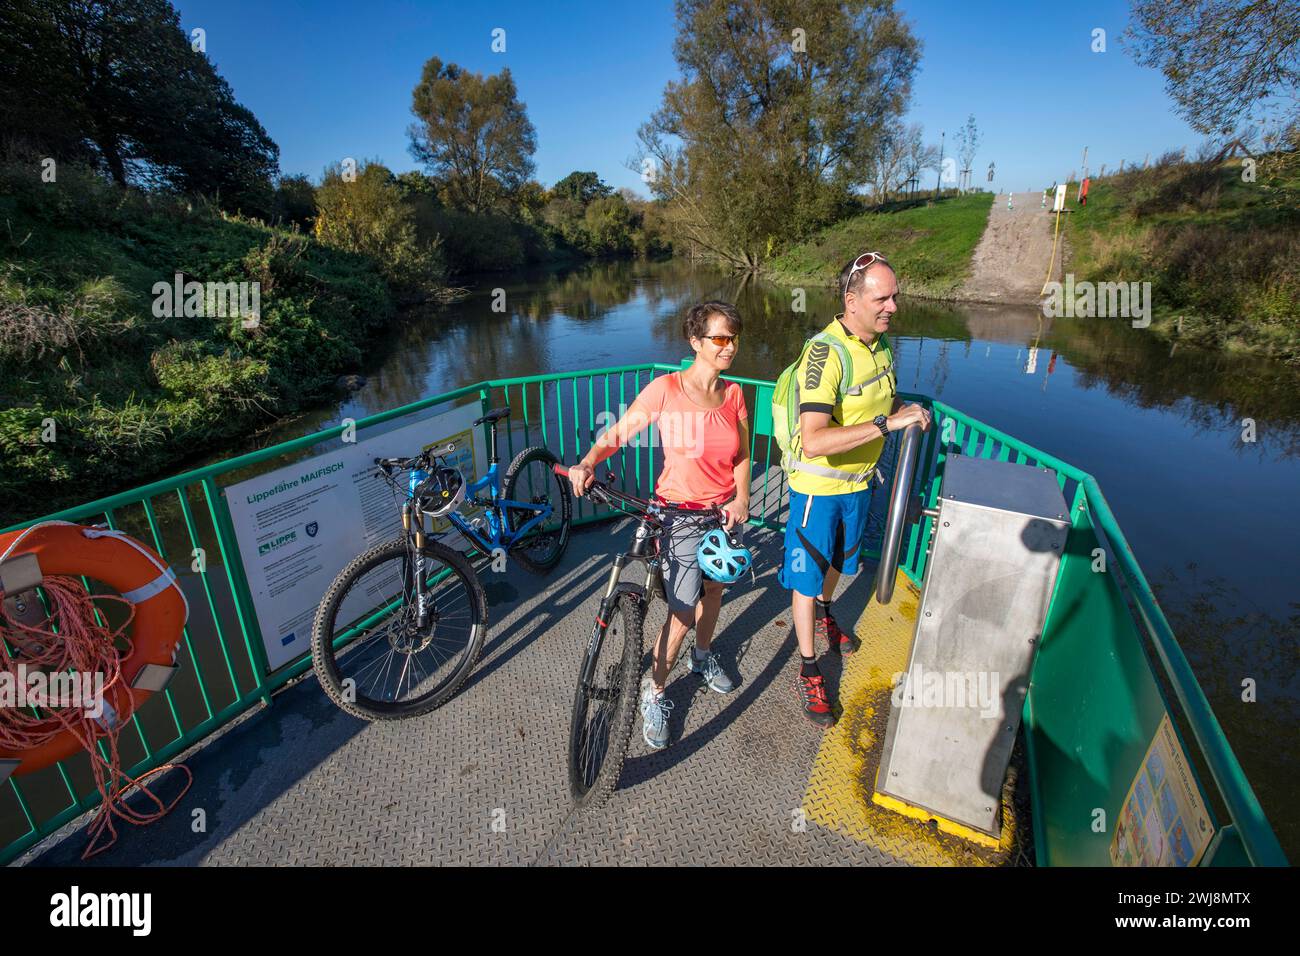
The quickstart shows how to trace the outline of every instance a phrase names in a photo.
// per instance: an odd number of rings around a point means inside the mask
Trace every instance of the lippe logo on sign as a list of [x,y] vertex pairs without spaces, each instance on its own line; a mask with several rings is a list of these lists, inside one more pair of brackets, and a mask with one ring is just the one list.
[[307,535],[314,538],[317,534],[319,530],[319,523],[314,521],[306,524],[305,529]]
[[260,545],[258,551],[259,557],[296,541],[296,532],[290,531]]

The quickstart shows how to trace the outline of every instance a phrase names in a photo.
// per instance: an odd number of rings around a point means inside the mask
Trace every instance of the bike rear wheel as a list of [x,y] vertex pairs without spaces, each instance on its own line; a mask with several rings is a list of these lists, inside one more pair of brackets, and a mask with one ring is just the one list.
[[572,710],[568,759],[571,794],[578,807],[592,807],[603,803],[616,787],[628,746],[636,708],[643,643],[643,608],[634,595],[625,592],[617,597],[604,627],[599,620],[593,625],[592,637],[583,658]]
[[[533,573],[543,573],[555,567],[562,558],[568,543],[571,525],[572,495],[569,482],[555,473],[553,469],[559,462],[555,455],[542,446],[526,448],[514,458],[506,472],[503,493],[506,499],[528,504],[549,505],[553,511],[546,519],[533,527],[519,542],[512,546],[511,553],[525,569]],[[506,508],[506,516],[510,531],[515,532],[535,516],[536,511]]]
[[467,678],[479,656],[487,629],[486,597],[474,569],[460,553],[430,540],[422,551],[427,614],[425,625],[420,627],[413,588],[414,562],[409,542],[401,538],[378,545],[358,556],[343,569],[322,598],[314,623],[312,639],[313,666],[327,695],[345,712],[370,720],[398,719],[426,714],[446,702]]

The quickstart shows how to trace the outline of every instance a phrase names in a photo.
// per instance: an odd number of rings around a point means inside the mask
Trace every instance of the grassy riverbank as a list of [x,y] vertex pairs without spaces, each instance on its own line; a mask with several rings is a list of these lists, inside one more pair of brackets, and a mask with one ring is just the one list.
[[[1063,227],[1067,252],[1064,269],[1081,282],[1150,282],[1153,303],[1152,330],[1164,338],[1188,347],[1225,349],[1300,364],[1300,175],[1267,182],[1262,170],[1254,181],[1243,180],[1243,161],[1186,163],[1169,160],[1093,182],[1086,206],[1071,213]],[[1077,186],[1070,184],[1071,199],[1077,194]]]
[[[30,173],[7,166],[0,190],[0,493],[0,526],[111,493],[168,470],[184,459],[321,399],[341,373],[360,369],[368,337],[396,315],[390,286],[374,260],[323,245],[303,235],[226,215],[209,206],[112,187],[93,175],[61,166],[57,186],[37,182]],[[255,326],[240,316],[155,315],[154,283],[172,283],[178,271],[187,281],[260,283],[260,316]]]
[[931,203],[924,201],[889,203],[826,228],[809,240],[794,246],[772,260],[763,270],[764,277],[784,286],[834,286],[844,264],[865,250],[881,250],[898,272],[903,291],[906,295],[937,299],[952,299],[969,273],[971,259],[985,228],[994,196],[988,192],[942,198]]

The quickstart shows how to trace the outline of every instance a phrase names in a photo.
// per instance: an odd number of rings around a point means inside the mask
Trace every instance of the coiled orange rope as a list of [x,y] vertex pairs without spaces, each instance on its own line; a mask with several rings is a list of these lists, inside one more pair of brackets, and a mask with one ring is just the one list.
[[[41,746],[66,730],[73,734],[90,756],[93,776],[102,801],[87,830],[89,839],[81,859],[87,859],[111,847],[117,840],[115,817],[140,826],[157,821],[173,809],[193,783],[192,773],[183,764],[166,764],[135,778],[122,771],[117,734],[127,715],[119,715],[120,724],[91,716],[85,706],[60,706],[58,701],[46,701],[37,715],[19,708],[0,708],[0,747],[15,753]],[[132,605],[117,595],[90,595],[74,578],[51,576],[42,581],[49,616],[34,628],[0,616],[0,637],[18,653],[0,655],[0,669],[8,673],[15,686],[23,680],[19,666],[29,675],[38,671],[51,675],[70,673],[82,676],[82,686],[102,674],[102,694],[125,682],[120,661],[130,654],[130,638],[125,634],[135,614]],[[175,767],[188,776],[184,787],[167,805],[144,784],[150,777]],[[102,623],[96,601],[117,602],[127,608],[126,620],[114,630]],[[159,808],[155,811],[140,812],[127,805],[127,798],[133,789],[144,794]],[[123,652],[116,646],[119,640],[129,645]],[[97,744],[102,741],[104,754]]]

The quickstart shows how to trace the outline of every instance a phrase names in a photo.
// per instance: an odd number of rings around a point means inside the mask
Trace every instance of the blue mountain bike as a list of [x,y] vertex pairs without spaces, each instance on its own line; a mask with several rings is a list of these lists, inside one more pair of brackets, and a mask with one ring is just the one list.
[[[497,448],[497,423],[511,414],[508,407],[491,411],[473,424],[489,426],[489,469],[484,476],[468,485],[445,457],[455,451],[454,443],[426,450],[415,457],[375,459],[378,472],[402,498],[402,535],[360,554],[343,569],[324,594],[317,611],[312,636],[313,665],[327,695],[346,712],[370,720],[418,716],[441,706],[461,687],[480,655],[487,629],[487,601],[477,573],[465,555],[438,539],[458,530],[476,552],[494,559],[503,552],[532,573],[545,573],[562,559],[570,534],[572,499],[569,483],[553,471],[559,460],[542,446],[521,450],[501,476]],[[467,504],[484,510],[470,518],[457,509]],[[430,530],[429,521],[448,521],[441,531]]]
[[503,491],[497,448],[497,423],[511,414],[509,406],[489,412],[474,424],[489,424],[489,468],[484,476],[466,487],[466,500],[470,505],[483,508],[483,514],[470,520],[454,510],[448,520],[479,550],[489,555],[506,552],[532,573],[545,573],[561,561],[569,539],[572,499],[569,484],[555,474],[554,467],[560,460],[543,446],[533,446],[520,451],[505,470]]

